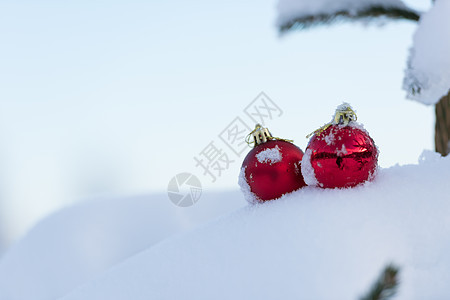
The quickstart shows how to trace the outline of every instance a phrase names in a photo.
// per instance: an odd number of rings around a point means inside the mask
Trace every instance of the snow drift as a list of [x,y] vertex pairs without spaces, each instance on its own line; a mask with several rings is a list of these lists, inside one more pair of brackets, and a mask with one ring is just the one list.
[[[450,299],[450,184],[450,158],[441,158],[434,153],[425,152],[418,165],[395,166],[388,169],[381,169],[374,181],[352,189],[331,190],[309,187],[297,191],[278,200],[248,206],[193,231],[167,239],[124,261],[94,280],[61,299],[67,300],[112,299],[356,299],[366,292],[382,268],[388,263],[393,262],[401,267],[401,285],[397,299]],[[228,196],[225,192],[222,196],[222,201],[227,201]]]
[[41,300],[55,299],[99,275],[110,267],[174,234],[191,229],[220,215],[244,206],[246,202],[239,198],[240,192],[228,193],[229,201],[221,201],[221,195],[206,192],[195,206],[184,208],[174,206],[169,200],[167,194],[159,194],[111,199],[96,199],[63,209],[38,223],[26,236],[9,250],[0,261],[0,300],[22,300],[26,299]]

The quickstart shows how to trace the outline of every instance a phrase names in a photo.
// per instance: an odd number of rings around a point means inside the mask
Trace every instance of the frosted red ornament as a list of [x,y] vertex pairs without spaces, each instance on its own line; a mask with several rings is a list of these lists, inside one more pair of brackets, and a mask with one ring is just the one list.
[[361,124],[356,123],[356,115],[349,104],[344,103],[338,107],[334,120],[314,133],[306,149],[302,164],[302,173],[308,185],[315,185],[325,188],[342,188],[353,187],[369,180],[373,177],[377,169],[378,151],[373,140]]
[[289,141],[272,137],[270,133],[267,129],[257,125],[256,129],[249,135],[255,146],[247,155],[244,160],[241,168],[241,172],[239,180],[239,184],[247,201],[252,203],[265,201],[279,198],[285,194],[292,192],[302,187],[306,186],[301,173],[301,162],[303,155],[303,151]]

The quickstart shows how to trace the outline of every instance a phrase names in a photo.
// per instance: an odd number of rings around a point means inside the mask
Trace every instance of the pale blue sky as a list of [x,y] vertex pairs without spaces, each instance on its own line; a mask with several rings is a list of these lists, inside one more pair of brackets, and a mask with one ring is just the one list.
[[[64,205],[98,194],[125,195],[164,191],[171,176],[185,171],[197,174],[206,189],[236,188],[241,157],[237,159],[217,182],[213,183],[196,168],[193,158],[229,124],[263,90],[285,111],[268,126],[275,135],[293,139],[304,151],[307,141],[304,136],[329,120],[336,106],[343,101],[350,102],[380,149],[380,163],[384,168],[395,164],[415,163],[422,150],[433,148],[433,108],[405,99],[405,92],[401,90],[403,74],[415,24],[410,22],[394,22],[382,27],[344,25],[317,28],[306,32],[294,32],[280,38],[274,25],[276,16],[276,1],[212,1],[158,1],[1,1],[0,6],[0,135],[0,225],[8,240],[15,239],[40,218]],[[429,2],[408,1],[419,8],[427,8]]]

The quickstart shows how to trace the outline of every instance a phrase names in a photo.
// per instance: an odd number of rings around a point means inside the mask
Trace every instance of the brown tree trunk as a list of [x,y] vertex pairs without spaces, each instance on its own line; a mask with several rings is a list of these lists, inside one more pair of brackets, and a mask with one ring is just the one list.
[[435,134],[435,148],[437,153],[438,151],[441,155],[445,156],[450,153],[450,90],[447,95],[441,98],[439,102],[436,104],[435,111],[436,115]]

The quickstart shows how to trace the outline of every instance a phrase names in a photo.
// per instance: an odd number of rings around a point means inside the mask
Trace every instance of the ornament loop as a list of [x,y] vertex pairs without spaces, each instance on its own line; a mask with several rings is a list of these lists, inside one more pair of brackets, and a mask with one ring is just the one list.
[[273,137],[268,129],[269,128],[262,127],[260,124],[256,124],[255,129],[248,134],[245,140],[249,146],[256,146],[266,142],[270,140],[280,140],[289,142],[293,142],[293,140],[284,139],[276,137]]

